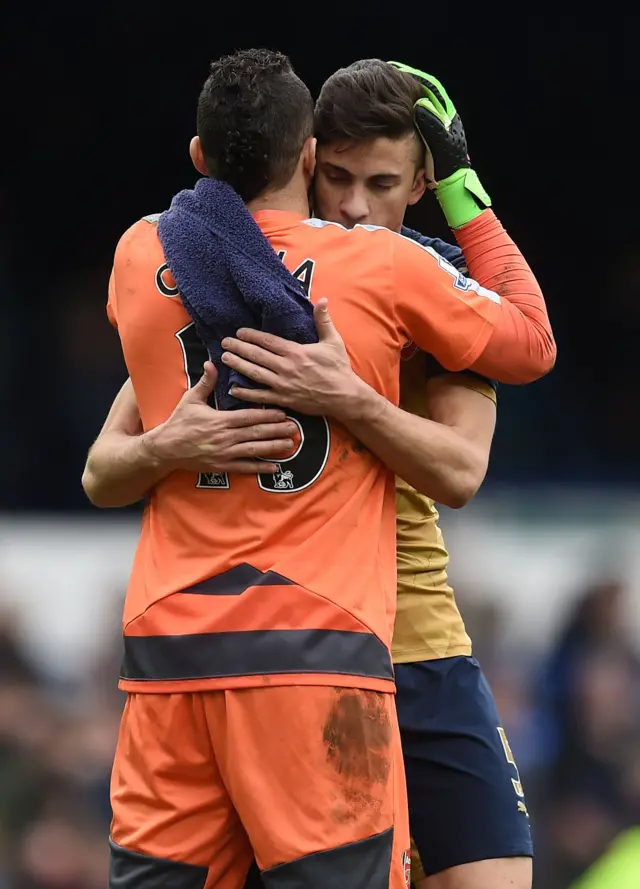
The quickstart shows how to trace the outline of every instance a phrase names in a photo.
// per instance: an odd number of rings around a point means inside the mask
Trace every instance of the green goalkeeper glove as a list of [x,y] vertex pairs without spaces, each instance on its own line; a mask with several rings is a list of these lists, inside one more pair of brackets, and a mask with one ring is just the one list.
[[415,78],[424,88],[425,96],[417,101],[414,107],[415,126],[433,159],[436,182],[434,190],[439,203],[451,228],[458,228],[476,217],[491,205],[491,201],[470,164],[465,133],[460,117],[442,84],[435,77],[401,63],[392,61],[388,63]]

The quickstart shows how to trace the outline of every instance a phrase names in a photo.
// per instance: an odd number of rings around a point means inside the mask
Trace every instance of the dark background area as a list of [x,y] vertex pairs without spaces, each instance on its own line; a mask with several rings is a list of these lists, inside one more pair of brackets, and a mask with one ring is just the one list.
[[[146,5],[116,3],[92,9],[16,6],[4,56],[5,154],[2,182],[2,398],[9,423],[3,425],[0,506],[13,509],[79,510],[87,507],[79,483],[84,456],[125,374],[116,337],[105,320],[106,287],[114,248],[121,233],[140,216],[166,208],[175,192],[194,183],[187,147],[193,133],[196,101],[211,58],[239,47],[262,45],[285,50],[315,95],[327,74],[359,57],[398,58],[436,73],[445,83],[464,118],[473,162],[493,199],[496,212],[524,252],[543,285],[558,340],[559,358],[552,376],[525,389],[501,388],[498,430],[488,483],[615,482],[627,485],[640,481],[640,428],[633,411],[638,377],[636,346],[640,330],[637,189],[633,111],[639,79],[635,45],[640,17],[594,22],[585,16],[547,17],[518,12],[503,21],[404,9],[393,13],[382,3],[331,5],[320,12],[309,5],[278,4],[269,18],[240,20],[212,7],[169,8],[163,17]],[[409,220],[428,234],[448,235],[436,204],[429,196]]]

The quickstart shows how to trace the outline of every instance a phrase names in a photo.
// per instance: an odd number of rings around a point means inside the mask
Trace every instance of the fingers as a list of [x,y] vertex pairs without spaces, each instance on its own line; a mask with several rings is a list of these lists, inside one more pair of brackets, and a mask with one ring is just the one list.
[[287,397],[270,389],[266,390],[260,389],[248,389],[240,387],[231,387],[230,394],[234,397],[248,402],[286,406]]
[[455,117],[456,110],[446,90],[440,81],[432,75],[420,70],[400,62],[390,61],[389,64],[397,68],[404,73],[410,75],[419,81],[423,86],[431,98],[440,106],[442,111],[450,118]]
[[[282,410],[253,408],[255,409],[242,409],[225,412],[230,427],[247,427],[256,425],[277,424],[283,423],[286,419],[286,415]],[[252,394],[257,390],[248,390],[244,389],[240,391]],[[269,426],[272,430],[274,426]]]
[[290,456],[294,447],[294,443],[292,439],[282,439],[284,440],[252,441],[247,441],[241,442],[226,449],[225,457],[225,461],[229,460],[246,459],[255,460],[259,458],[268,459],[284,459]]
[[431,128],[429,124],[435,121],[439,130],[443,127],[448,128],[451,122],[444,112],[440,111],[434,102],[429,98],[425,98],[417,101],[414,107],[414,116],[419,129],[421,128],[426,129],[428,133]]
[[[242,341],[256,345],[269,352],[279,356],[288,356],[291,352],[291,347],[296,344],[275,335],[253,329],[243,328],[237,331],[237,337]],[[223,340],[223,348],[228,348],[225,344],[228,340]]]
[[339,335],[333,323],[328,310],[328,300],[324,298],[319,300],[317,304],[314,308],[314,318],[320,342],[325,342],[338,339]]
[[209,360],[204,362],[203,368],[204,376],[206,376],[208,380],[212,381],[214,385],[217,383],[217,371],[213,362]]
[[387,63],[400,70],[404,74],[409,75],[419,82],[422,87],[427,91],[433,90],[433,78],[425,72],[400,62],[391,61]]
[[[254,358],[247,359],[231,352],[224,352],[222,355],[222,361],[229,367],[237,371],[241,374],[266,388],[272,387],[278,380],[278,375],[265,367],[258,364],[253,363]],[[257,350],[255,346],[240,343],[239,341],[234,341],[239,347],[243,347],[243,351]],[[267,355],[270,353],[263,353]]]
[[189,401],[201,401],[206,402],[208,398],[215,388],[218,377],[215,367],[211,361],[206,361],[203,366],[203,374],[195,385],[192,387],[183,395],[183,399]]
[[254,442],[261,441],[290,439],[298,433],[298,427],[291,421],[278,424],[258,424],[247,427],[241,427],[234,429],[228,433],[232,443],[239,442]]
[[[228,337],[222,340],[222,346],[229,353],[237,355],[259,366],[278,372],[282,370],[282,356],[275,354],[268,349],[249,341]],[[255,331],[248,331],[251,334],[263,335]],[[267,333],[263,336],[269,336]]]
[[229,463],[221,465],[215,469],[216,472],[222,472],[252,475],[256,475],[262,473],[275,473],[278,469],[277,464],[268,462],[245,460],[237,460]]
[[455,116],[456,112],[454,105],[442,83],[435,77],[431,75],[423,73],[422,80],[428,90],[432,95],[441,105],[447,116],[451,119]]
[[[273,471],[265,468],[265,462],[285,460],[294,453],[300,443],[296,444],[292,438],[279,440],[253,441],[241,441],[235,444],[229,444],[224,449],[223,454],[208,458],[203,457],[191,459],[188,464],[181,467],[200,472],[221,472],[240,471],[251,473]],[[237,469],[239,462],[243,462],[246,466],[241,470]]]
[[427,98],[419,100],[419,104],[428,103],[433,106],[434,111],[441,120],[449,120],[450,116],[448,112],[446,101],[436,86],[430,81],[424,81]]

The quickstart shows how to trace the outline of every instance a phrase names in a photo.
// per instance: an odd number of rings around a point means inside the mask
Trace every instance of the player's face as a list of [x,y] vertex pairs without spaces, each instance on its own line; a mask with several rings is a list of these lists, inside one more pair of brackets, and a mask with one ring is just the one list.
[[420,156],[416,135],[411,134],[399,139],[380,138],[358,142],[337,142],[318,146],[316,172],[314,184],[314,212],[320,218],[339,223],[350,228],[357,224],[372,224],[399,231],[407,206],[416,203],[423,195],[425,188],[425,171],[416,167]]

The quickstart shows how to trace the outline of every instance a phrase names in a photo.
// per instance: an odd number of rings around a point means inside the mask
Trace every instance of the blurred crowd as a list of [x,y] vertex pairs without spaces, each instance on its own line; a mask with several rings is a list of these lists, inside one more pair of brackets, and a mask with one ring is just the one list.
[[[460,598],[477,654],[491,681],[524,785],[537,846],[536,889],[567,889],[625,827],[640,823],[640,664],[626,635],[624,618],[625,592],[616,582],[604,582],[584,592],[562,630],[542,659],[522,650],[513,651],[501,631],[501,615],[492,608],[474,606],[472,589]],[[110,769],[123,697],[115,688],[121,649],[116,627],[91,668],[73,684],[62,684],[39,671],[21,641],[20,628],[7,616],[0,624],[0,889],[104,889],[107,873],[107,839],[110,814],[108,790]]]
[[109,779],[123,699],[116,687],[120,654],[118,642],[73,684],[62,684],[36,670],[27,650],[20,643],[20,631],[8,616],[0,625],[0,889],[103,889],[107,885],[108,863],[107,839],[110,819]]
[[617,582],[602,582],[584,591],[559,634],[540,661],[500,643],[500,615],[474,615],[473,610],[463,606],[477,655],[485,667],[524,785],[536,846],[535,889],[568,889],[626,828],[640,824],[640,661],[628,636],[625,621],[625,590]]

